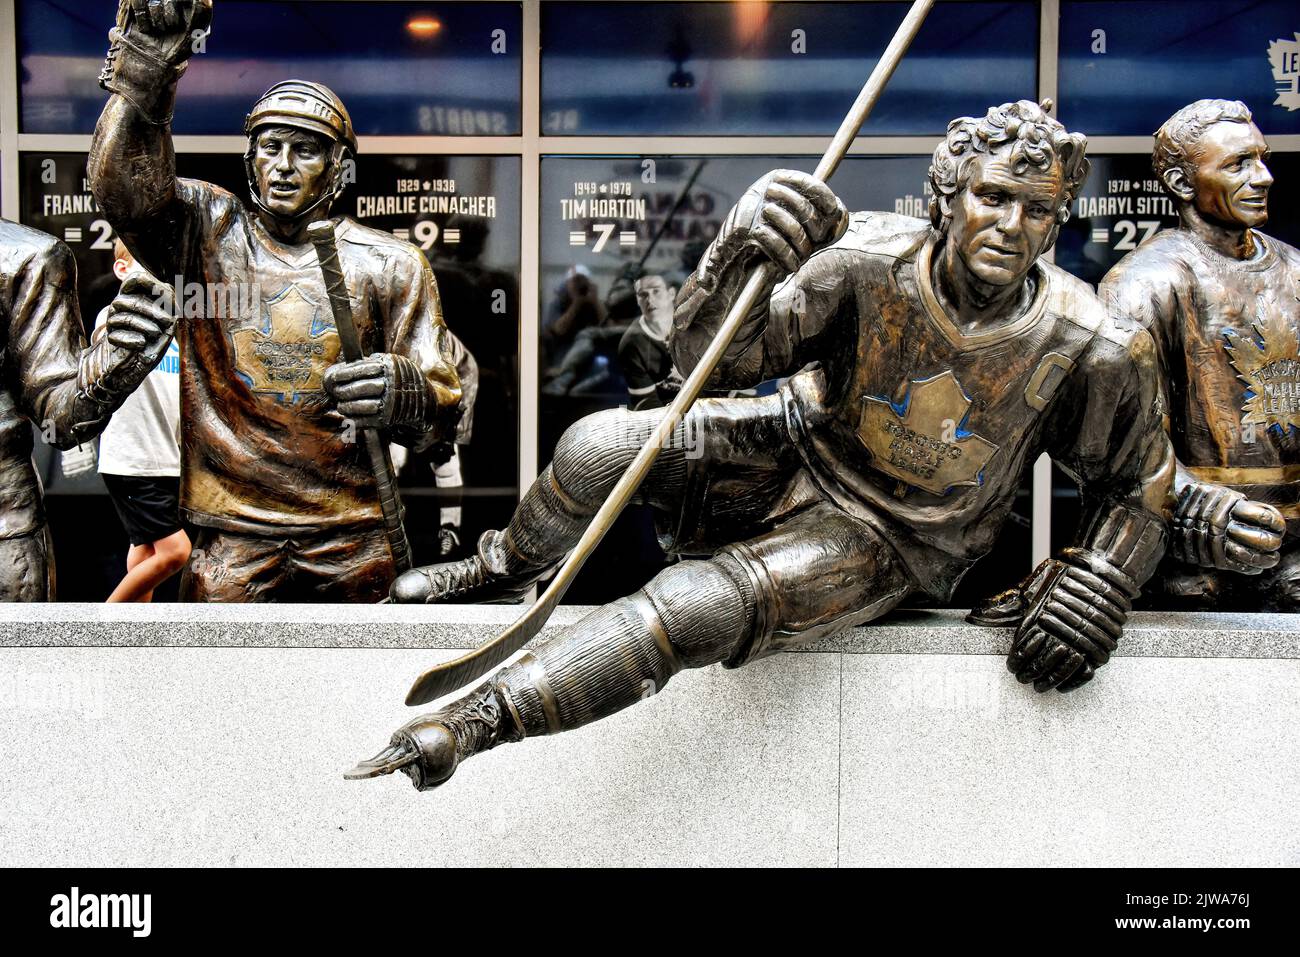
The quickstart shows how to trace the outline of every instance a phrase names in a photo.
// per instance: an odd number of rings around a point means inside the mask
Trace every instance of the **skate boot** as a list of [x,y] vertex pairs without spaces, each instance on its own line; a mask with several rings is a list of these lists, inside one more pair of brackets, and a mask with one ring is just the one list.
[[391,602],[398,603],[471,603],[517,601],[533,584],[553,570],[557,563],[515,572],[496,570],[490,558],[497,531],[485,531],[473,555],[463,559],[411,569],[396,578],[390,589]]
[[983,600],[969,611],[966,617],[967,623],[988,627],[1017,627],[1022,619],[1024,612],[1024,595],[1020,586],[1015,586]]
[[1030,576],[1018,585],[985,599],[970,610],[966,617],[968,623],[986,627],[1018,627],[1025,614],[1027,603],[1026,596],[1037,593],[1047,569],[1041,564]]
[[372,758],[362,761],[344,775],[347,780],[361,780],[381,776],[400,770],[408,776],[418,791],[432,790],[450,778],[460,763],[470,756],[490,749],[501,743],[521,740],[523,735],[503,703],[495,686],[489,683],[481,686],[469,695],[438,711],[416,718],[394,733],[388,747]]

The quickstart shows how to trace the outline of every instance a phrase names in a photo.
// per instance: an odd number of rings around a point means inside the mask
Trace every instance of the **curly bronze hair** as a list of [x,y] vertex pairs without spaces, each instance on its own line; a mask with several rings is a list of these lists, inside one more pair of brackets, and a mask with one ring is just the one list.
[[1220,122],[1253,123],[1252,113],[1243,102],[1218,99],[1200,99],[1180,109],[1161,125],[1154,135],[1155,139],[1152,160],[1154,172],[1163,180],[1166,172],[1178,167],[1190,178],[1195,172],[1194,154],[1198,143],[1208,128]]
[[1064,189],[1056,215],[1058,226],[1069,220],[1071,204],[1086,180],[1090,167],[1086,154],[1087,141],[1083,134],[1070,132],[1058,121],[1049,115],[1052,105],[1050,99],[1038,104],[1025,99],[991,108],[983,118],[960,117],[950,122],[945,140],[936,147],[929,172],[933,194],[929,206],[930,219],[936,230],[946,230],[950,215],[941,199],[951,200],[965,183],[965,173],[971,159],[978,153],[991,154],[998,150],[1009,150],[1014,173],[1020,175],[1032,168],[1049,170],[1054,162],[1060,162],[1064,181]]

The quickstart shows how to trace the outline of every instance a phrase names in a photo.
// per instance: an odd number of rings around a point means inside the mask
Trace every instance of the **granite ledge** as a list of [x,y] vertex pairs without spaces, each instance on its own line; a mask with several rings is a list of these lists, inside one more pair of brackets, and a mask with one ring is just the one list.
[[[49,604],[0,604],[0,647],[115,647],[390,648],[466,649],[491,639],[522,612],[522,606],[445,605],[439,606],[347,605],[218,605],[53,603]],[[1300,659],[1300,615],[1272,614],[1163,613],[1134,613],[1118,655],[1140,657],[1252,658]],[[1011,636],[1009,629],[982,629],[965,623],[962,611],[899,611],[884,620],[800,647],[798,652],[1005,655]],[[543,634],[577,621],[591,609],[580,606],[561,606]]]

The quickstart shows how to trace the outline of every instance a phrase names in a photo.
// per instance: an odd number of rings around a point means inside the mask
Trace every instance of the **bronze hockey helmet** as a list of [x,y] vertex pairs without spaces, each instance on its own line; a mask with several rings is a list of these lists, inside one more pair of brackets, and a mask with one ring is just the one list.
[[347,160],[357,152],[356,136],[348,111],[339,97],[323,84],[300,80],[286,80],[274,85],[259,98],[245,119],[244,132],[250,138],[245,157],[245,166],[252,200],[261,210],[283,218],[265,206],[258,192],[253,163],[257,130],[266,126],[283,126],[303,130],[326,137],[333,145],[330,156],[330,185],[315,202],[295,215],[293,220],[300,220],[322,204],[332,203],[345,188],[344,175]]

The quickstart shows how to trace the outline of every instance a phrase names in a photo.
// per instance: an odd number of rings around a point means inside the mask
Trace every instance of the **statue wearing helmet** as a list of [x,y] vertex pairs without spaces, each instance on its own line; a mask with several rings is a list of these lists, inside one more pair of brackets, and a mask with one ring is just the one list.
[[357,142],[351,119],[342,101],[324,84],[297,80],[287,80],[276,84],[260,97],[245,120],[244,133],[250,140],[244,159],[251,200],[258,209],[274,217],[283,216],[263,201],[259,191],[254,162],[258,130],[268,127],[285,127],[307,131],[326,137],[330,142],[327,170],[319,197],[285,219],[301,223],[310,222],[310,215],[322,206],[326,211],[344,190],[347,160],[357,153]]
[[427,261],[415,246],[341,216],[331,217],[353,318],[365,359],[340,361],[341,341],[307,226],[326,217],[345,186],[358,141],[348,112],[338,97],[324,85],[292,79],[272,86],[254,105],[245,122],[251,208],[213,184],[176,177],[170,127],[176,88],[197,37],[206,34],[211,20],[211,0],[141,4],[122,0],[101,83],[111,94],[97,127],[87,168],[93,191],[111,225],[139,262],[185,291],[176,333],[182,356],[182,513],[201,529],[181,589],[185,599],[203,601],[375,601],[383,597],[396,572],[373,474],[357,429],[378,428],[383,438],[418,450],[452,438],[465,394],[457,370],[473,363],[444,326],[436,282]]

